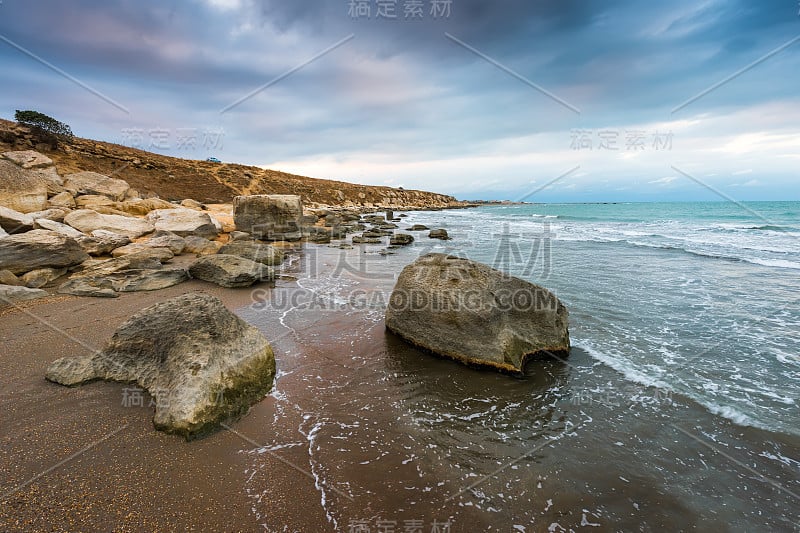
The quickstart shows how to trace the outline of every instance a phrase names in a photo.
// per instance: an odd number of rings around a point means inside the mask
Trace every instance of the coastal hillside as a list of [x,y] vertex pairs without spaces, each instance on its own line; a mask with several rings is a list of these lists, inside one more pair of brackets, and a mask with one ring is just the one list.
[[247,165],[208,162],[170,157],[116,144],[75,137],[70,141],[61,143],[56,149],[46,144],[39,143],[29,129],[14,122],[0,119],[0,152],[32,149],[44,153],[55,162],[59,174],[64,175],[80,171],[91,171],[123,179],[144,195],[155,195],[166,200],[179,200],[189,197],[204,203],[229,203],[236,195],[269,194],[299,194],[307,205],[317,204],[350,207],[443,208],[464,205],[451,196],[429,192],[379,186],[358,185],[344,182],[306,177]]

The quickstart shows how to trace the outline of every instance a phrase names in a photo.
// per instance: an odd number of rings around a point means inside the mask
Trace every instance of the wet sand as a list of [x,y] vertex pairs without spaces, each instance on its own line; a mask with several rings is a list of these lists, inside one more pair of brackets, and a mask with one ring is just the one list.
[[[736,426],[679,397],[659,401],[652,391],[629,383],[581,350],[573,350],[568,364],[543,360],[527,369],[524,379],[470,369],[417,351],[384,330],[380,306],[352,306],[341,298],[356,289],[363,296],[387,294],[395,274],[414,254],[379,258],[376,247],[341,250],[308,246],[303,257],[287,269],[299,279],[232,291],[195,280],[163,291],[125,294],[116,300],[60,297],[27,303],[24,310],[0,311],[0,496],[0,531],[347,531],[361,520],[374,532],[382,519],[399,531],[416,522],[427,533],[436,522],[453,521],[449,531],[540,531],[693,530],[735,531],[761,526],[770,530],[791,530],[797,516],[791,492],[798,481],[791,465],[772,460],[759,464],[760,478],[727,458],[750,464],[759,453],[792,456],[799,447],[794,438]],[[123,407],[124,384],[98,382],[71,389],[45,382],[44,372],[51,360],[99,348],[128,316],[153,303],[195,290],[218,295],[227,306],[263,332],[273,345],[279,370],[275,390],[232,427],[191,443],[152,429],[152,406]],[[730,452],[723,456],[676,428],[715,436]],[[582,394],[611,383],[600,401],[583,401]],[[277,297],[264,306],[253,306],[253,295]],[[360,277],[358,271],[363,262],[374,276]]]
[[243,491],[245,465],[241,450],[254,447],[229,431],[221,431],[207,438],[188,443],[178,437],[155,431],[151,422],[153,409],[146,394],[141,406],[123,406],[123,396],[130,385],[98,382],[70,389],[45,381],[45,368],[57,357],[83,354],[99,348],[131,314],[149,305],[186,292],[199,291],[217,295],[232,309],[249,302],[250,290],[222,289],[203,282],[191,281],[163,291],[123,294],[117,299],[82,298],[57,296],[25,304],[23,310],[11,308],[0,313],[0,405],[0,496],[0,531],[179,531],[250,531],[259,529]]

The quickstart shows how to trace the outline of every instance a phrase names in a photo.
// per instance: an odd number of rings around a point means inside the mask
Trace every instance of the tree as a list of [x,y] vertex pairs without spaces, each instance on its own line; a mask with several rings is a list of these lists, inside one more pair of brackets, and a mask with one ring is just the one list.
[[73,139],[73,134],[69,126],[55,119],[37,111],[29,110],[16,110],[15,115],[15,120],[20,124],[30,127],[34,132],[39,134],[43,141],[56,146],[59,140],[69,140]]

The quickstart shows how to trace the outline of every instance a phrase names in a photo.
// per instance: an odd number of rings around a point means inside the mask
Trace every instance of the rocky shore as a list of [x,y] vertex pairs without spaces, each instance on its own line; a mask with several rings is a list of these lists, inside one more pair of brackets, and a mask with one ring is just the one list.
[[[276,269],[299,242],[328,243],[354,234],[350,243],[406,245],[414,241],[412,234],[395,232],[402,218],[395,218],[391,210],[379,213],[376,207],[305,206],[299,195],[251,195],[235,197],[232,203],[208,205],[191,198],[171,202],[139,192],[123,179],[88,171],[60,174],[53,160],[38,151],[7,151],[0,156],[0,297],[5,304],[47,296],[48,290],[77,296],[118,297],[120,293],[163,289],[195,277],[225,287],[244,287],[274,279]],[[445,229],[430,231],[430,238],[447,238]]]

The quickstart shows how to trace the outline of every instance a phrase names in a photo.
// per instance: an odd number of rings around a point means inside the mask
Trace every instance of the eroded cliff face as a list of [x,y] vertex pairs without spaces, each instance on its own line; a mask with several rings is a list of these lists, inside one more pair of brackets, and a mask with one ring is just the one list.
[[206,203],[230,203],[234,196],[257,194],[295,194],[301,196],[305,205],[309,207],[322,206],[367,207],[403,209],[417,209],[463,207],[467,205],[451,196],[429,192],[378,186],[359,185],[336,181],[312,178],[252,166],[174,158],[120,145],[75,137],[70,143],[63,143],[56,149],[38,142],[30,130],[11,121],[0,120],[0,152],[33,149],[45,154],[55,162],[59,174],[64,175],[80,171],[91,171],[125,180],[144,196],[156,196],[168,200],[191,198]]

